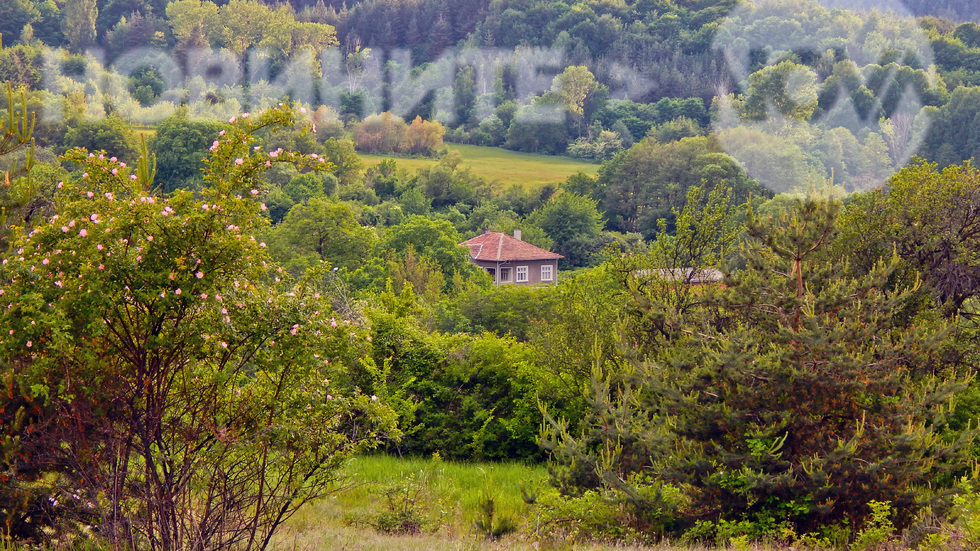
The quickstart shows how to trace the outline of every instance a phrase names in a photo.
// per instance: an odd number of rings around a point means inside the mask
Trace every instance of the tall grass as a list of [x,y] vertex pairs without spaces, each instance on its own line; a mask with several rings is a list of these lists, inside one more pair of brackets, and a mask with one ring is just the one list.
[[532,495],[547,485],[547,471],[542,467],[515,463],[469,464],[430,459],[400,458],[382,455],[356,457],[345,466],[346,489],[305,509],[297,522],[308,525],[324,522],[336,524],[353,524],[367,529],[373,518],[387,510],[385,493],[394,490],[419,491],[416,499],[425,524],[422,529],[458,535],[472,532],[472,525],[478,514],[481,500],[487,497],[494,499],[499,515],[523,518],[531,509],[523,500],[522,491]]
[[[485,541],[472,527],[485,497],[494,499],[498,514],[511,517],[521,524],[530,513],[530,506],[523,501],[522,492],[532,494],[547,485],[547,471],[542,467],[515,463],[469,464],[430,459],[413,459],[375,455],[358,457],[349,462],[344,469],[345,489],[308,506],[298,513],[277,541],[277,549],[303,551],[397,549],[529,549],[533,547],[501,547],[495,543]],[[411,497],[421,522],[422,533],[408,535],[379,532],[373,524],[391,508],[385,495],[392,492]]]
[[[518,551],[708,551],[703,547],[678,547],[668,543],[647,547],[618,545],[613,543],[587,543],[538,539],[534,536],[535,512],[524,500],[524,495],[537,493],[547,487],[548,477],[545,467],[512,463],[464,463],[376,455],[359,457],[349,462],[344,470],[346,488],[301,510],[280,533],[273,545],[276,551]],[[397,534],[378,531],[369,522],[387,509],[384,492],[392,488],[415,488],[420,483],[424,490],[416,494],[418,509],[425,520],[424,531],[414,534]],[[481,501],[487,496],[493,497],[499,514],[512,517],[521,529],[496,541],[487,539],[474,528]],[[772,551],[767,547],[746,546],[743,551]]]

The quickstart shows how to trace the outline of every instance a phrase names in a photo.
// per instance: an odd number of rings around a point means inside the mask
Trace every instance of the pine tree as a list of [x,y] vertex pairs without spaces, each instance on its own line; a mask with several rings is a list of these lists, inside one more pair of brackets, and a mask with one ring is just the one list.
[[[635,371],[607,375],[596,383],[592,411],[580,438],[557,424],[550,441],[563,467],[558,478],[568,491],[600,486],[636,509],[637,528],[664,526],[663,519],[650,517],[665,487],[680,489],[686,500],[677,513],[678,527],[721,522],[744,522],[754,536],[788,525],[803,533],[834,522],[859,526],[869,513],[869,501],[890,501],[898,513],[897,524],[906,526],[931,496],[922,488],[964,465],[971,434],[944,440],[937,433],[963,380],[956,372],[958,356],[950,351],[954,327],[928,306],[918,285],[896,289],[886,284],[899,260],[880,261],[866,276],[847,277],[842,261],[830,255],[839,204],[802,199],[790,215],[777,220],[749,219],[744,269],[731,272],[722,286],[698,288],[698,300],[681,311],[662,305],[665,299],[634,286],[638,331],[660,331],[652,346],[634,348]],[[643,318],[644,313],[660,323],[656,326]]]

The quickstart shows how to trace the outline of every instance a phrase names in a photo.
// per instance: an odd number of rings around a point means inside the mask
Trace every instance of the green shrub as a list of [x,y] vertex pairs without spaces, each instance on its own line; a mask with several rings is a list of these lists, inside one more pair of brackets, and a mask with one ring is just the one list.
[[584,540],[618,540],[647,542],[662,534],[675,532],[679,510],[687,504],[679,489],[669,484],[655,484],[639,485],[636,480],[628,480],[628,484],[639,490],[620,491],[612,488],[586,491],[576,496],[562,496],[556,489],[550,489],[535,498],[535,504],[540,517],[540,532],[543,537],[561,539]]
[[400,482],[384,488],[381,493],[385,496],[384,509],[372,520],[371,525],[380,532],[402,534],[418,534],[422,532],[426,524],[424,509],[426,502],[428,475],[423,470],[416,475],[411,475]]
[[980,494],[977,490],[975,480],[964,478],[960,485],[960,493],[952,498],[952,506],[945,519],[933,527],[934,532],[924,536],[917,548],[921,551],[961,551],[974,550],[980,548]]
[[[531,354],[527,347],[510,339],[486,334],[480,336],[431,334],[414,319],[376,310],[369,313],[373,334],[374,364],[386,368],[385,381],[389,388],[401,388],[407,400],[413,404],[413,414],[401,417],[405,437],[398,446],[399,451],[415,455],[430,455],[435,451],[447,459],[538,459],[542,456],[536,441],[541,419],[535,395],[534,370]],[[364,380],[364,388],[374,383]]]
[[882,548],[894,539],[895,529],[891,519],[892,513],[891,503],[887,501],[882,502],[873,500],[868,503],[871,513],[870,517],[866,519],[865,525],[858,533],[855,540],[851,546],[852,551],[869,551]]

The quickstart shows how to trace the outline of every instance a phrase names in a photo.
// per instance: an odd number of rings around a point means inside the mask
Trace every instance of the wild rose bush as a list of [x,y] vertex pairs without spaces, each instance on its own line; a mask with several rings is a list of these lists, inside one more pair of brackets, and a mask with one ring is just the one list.
[[266,548],[275,529],[303,503],[330,490],[342,459],[398,435],[393,412],[375,397],[364,395],[349,383],[348,370],[365,362],[367,332],[337,317],[319,291],[325,266],[296,281],[269,260],[265,245],[252,236],[264,224],[259,175],[274,163],[291,163],[302,169],[324,170],[332,167],[321,158],[255,147],[257,130],[296,125],[295,115],[286,107],[236,119],[214,144],[203,175],[208,185],[198,196],[184,190],[165,198],[152,192],[153,165],[145,156],[134,168],[104,154],[73,150],[64,157],[80,166],[75,178],[58,186],[56,215],[29,231],[22,231],[0,266],[3,376],[10,391],[4,399],[2,470],[9,483],[2,500],[4,519],[15,535],[40,535],[42,526],[70,532],[93,526],[114,544],[143,549],[187,549]]

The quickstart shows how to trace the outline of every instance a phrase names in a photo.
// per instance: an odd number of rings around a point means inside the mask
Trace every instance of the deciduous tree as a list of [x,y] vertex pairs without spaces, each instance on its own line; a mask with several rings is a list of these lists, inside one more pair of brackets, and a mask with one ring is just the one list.
[[481,271],[468,261],[469,254],[468,249],[460,245],[462,239],[451,223],[445,220],[434,220],[425,216],[413,215],[401,224],[387,229],[378,245],[378,250],[382,255],[386,251],[391,251],[402,257],[411,245],[420,258],[427,258],[435,263],[449,284],[456,273],[466,276]]
[[[351,453],[371,448],[395,428],[388,408],[350,386],[348,366],[362,362],[360,330],[334,318],[321,296],[316,275],[295,283],[268,259],[265,246],[251,236],[262,224],[261,206],[250,191],[271,162],[291,162],[314,167],[329,166],[312,157],[254,151],[252,133],[265,126],[292,126],[291,113],[277,110],[239,122],[224,136],[207,162],[206,185],[198,196],[182,190],[167,198],[152,194],[152,164],[145,157],[134,167],[82,149],[69,152],[67,159],[81,166],[78,175],[58,189],[59,212],[34,230],[22,233],[0,269],[4,334],[0,342],[4,383],[15,392],[3,395],[3,434],[15,433],[16,453],[3,455],[7,491],[24,497],[3,511],[10,530],[47,523],[61,530],[74,521],[91,526],[115,548],[175,550],[184,549],[266,549],[274,532],[302,504],[332,489],[338,464]],[[48,502],[42,510],[25,512],[15,504]]]
[[563,255],[572,266],[588,265],[593,254],[597,253],[599,246],[597,240],[602,228],[601,214],[597,211],[597,202],[593,199],[565,191],[553,197],[539,209],[533,212],[529,217],[529,221],[541,228],[554,243],[554,251]]
[[407,125],[400,117],[396,117],[390,112],[385,112],[378,115],[372,115],[364,119],[355,129],[355,142],[359,150],[372,153],[392,153],[398,150],[403,142]]
[[275,231],[276,247],[277,254],[291,265],[292,271],[302,273],[302,268],[325,261],[335,267],[353,270],[360,266],[373,246],[376,238],[371,229],[362,227],[357,221],[354,210],[347,204],[324,196],[312,197],[304,204],[296,204]]
[[889,187],[868,192],[850,204],[843,215],[842,230],[847,237],[839,242],[840,253],[854,258],[854,269],[868,271],[874,263],[897,253],[905,262],[900,274],[907,285],[921,277],[935,300],[948,314],[959,313],[980,290],[980,271],[974,258],[980,232],[980,172],[969,162],[940,170],[936,164],[920,162],[907,167],[891,178]]
[[67,131],[62,141],[67,149],[75,147],[82,147],[92,151],[104,151],[109,155],[130,163],[134,162],[138,156],[136,135],[125,120],[117,116],[109,116],[104,118],[81,121]]
[[96,0],[68,0],[63,10],[62,30],[70,49],[76,52],[82,52],[86,48],[95,44],[96,38],[96,23],[98,15]]
[[403,142],[399,150],[413,154],[432,155],[436,154],[443,144],[443,138],[445,134],[445,129],[442,124],[437,121],[424,121],[420,116],[416,116],[412,122],[405,130]]
[[156,134],[149,143],[150,150],[157,156],[157,172],[156,181],[162,190],[167,193],[180,189],[198,189],[203,181],[203,160],[209,153],[209,149],[222,132],[222,126],[214,121],[189,119],[185,110],[181,110],[175,115],[164,120],[158,125]]

